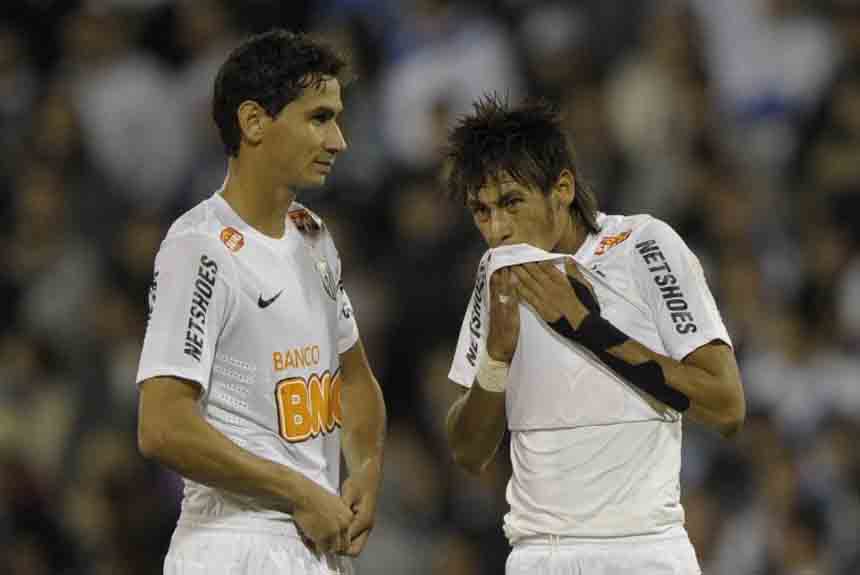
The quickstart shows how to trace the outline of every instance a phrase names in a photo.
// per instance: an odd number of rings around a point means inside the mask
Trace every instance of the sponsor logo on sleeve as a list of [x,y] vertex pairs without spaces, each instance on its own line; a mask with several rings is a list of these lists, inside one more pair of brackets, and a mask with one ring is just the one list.
[[184,353],[198,362],[201,360],[205,338],[205,328],[208,310],[214,291],[218,268],[216,261],[203,254],[200,258],[197,274],[195,278],[184,346]]
[[651,239],[634,245],[648,268],[653,281],[657,286],[668,310],[677,334],[689,334],[696,333],[698,329],[688,303],[681,289],[677,275],[672,270],[656,240]]
[[233,252],[238,252],[244,245],[244,237],[239,231],[232,227],[223,228],[220,234],[220,239],[229,250]]
[[630,236],[631,232],[629,230],[616,235],[607,236],[601,239],[596,250],[595,249],[594,255],[598,256],[602,255],[612,248],[623,242]]

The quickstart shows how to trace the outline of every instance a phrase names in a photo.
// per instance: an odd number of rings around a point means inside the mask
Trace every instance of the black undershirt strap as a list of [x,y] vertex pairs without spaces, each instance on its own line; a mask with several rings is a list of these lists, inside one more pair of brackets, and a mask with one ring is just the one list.
[[552,329],[564,337],[588,349],[603,363],[628,382],[656,399],[680,412],[687,410],[690,404],[689,398],[681,392],[667,385],[663,371],[659,364],[653,360],[634,365],[609,353],[608,349],[622,344],[630,339],[629,337],[600,315],[599,305],[590,290],[575,278],[568,276],[569,282],[582,303],[589,311],[578,330],[574,330],[565,317],[548,324]]

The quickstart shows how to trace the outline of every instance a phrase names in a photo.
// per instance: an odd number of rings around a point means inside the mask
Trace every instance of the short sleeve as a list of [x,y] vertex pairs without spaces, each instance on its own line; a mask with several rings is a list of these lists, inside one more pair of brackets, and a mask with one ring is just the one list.
[[679,361],[691,352],[713,340],[720,340],[732,345],[729,336],[722,320],[698,259],[674,230],[667,224],[659,220],[651,220],[635,236],[632,270],[639,292],[652,314],[659,335],[667,354]]
[[225,276],[232,272],[232,263],[223,247],[203,235],[184,235],[165,240],[156,256],[154,273],[149,298],[149,317],[137,375],[137,383],[156,376],[173,376],[198,382],[204,389],[208,389],[212,365],[218,338],[226,319],[232,290]]
[[336,300],[337,308],[337,347],[339,355],[344,353],[353,347],[359,338],[358,326],[355,317],[353,308],[349,297],[344,285],[342,274],[342,263],[332,240],[330,242],[329,248],[331,255],[334,259],[336,267],[337,287],[337,296]]
[[358,339],[359,334],[357,324],[351,302],[342,282],[340,280],[337,295],[338,318],[337,333],[337,339],[338,353],[341,354],[347,351],[354,346]]

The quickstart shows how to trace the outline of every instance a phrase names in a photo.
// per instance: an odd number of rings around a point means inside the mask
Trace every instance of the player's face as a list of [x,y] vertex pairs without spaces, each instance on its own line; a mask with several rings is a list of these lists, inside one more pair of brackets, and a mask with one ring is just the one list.
[[337,122],[337,117],[343,108],[339,80],[327,77],[319,86],[311,86],[305,89],[300,97],[288,104],[274,119],[266,135],[266,145],[271,163],[285,185],[298,187],[317,186],[322,185],[333,167],[336,155],[346,149],[347,145]]
[[504,173],[497,177],[488,179],[486,184],[477,193],[468,199],[467,205],[479,230],[490,248],[519,243],[525,243],[551,252],[560,240],[565,223],[569,217],[566,204],[560,200],[555,189],[548,195],[544,195],[537,187],[523,184]]

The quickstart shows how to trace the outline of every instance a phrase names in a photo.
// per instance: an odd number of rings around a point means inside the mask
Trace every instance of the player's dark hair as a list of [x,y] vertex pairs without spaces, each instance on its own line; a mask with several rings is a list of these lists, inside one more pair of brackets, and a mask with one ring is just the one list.
[[214,83],[212,113],[227,154],[231,156],[238,156],[241,134],[237,114],[238,108],[244,101],[255,101],[273,118],[288,104],[299,97],[306,88],[319,86],[330,77],[342,80],[348,64],[345,59],[328,46],[303,34],[280,29],[274,29],[269,31],[249,37],[233,50],[220,68]]
[[475,101],[473,114],[462,117],[450,133],[446,156],[448,163],[448,184],[450,195],[466,200],[477,193],[487,180],[505,172],[522,184],[535,186],[547,196],[563,170],[567,169],[574,174],[575,195],[570,212],[580,219],[589,231],[595,233],[600,230],[596,220],[598,206],[596,198],[589,185],[583,181],[575,165],[572,147],[562,128],[556,108],[547,102],[540,100],[527,100],[517,107],[511,107],[497,95],[492,94]]

